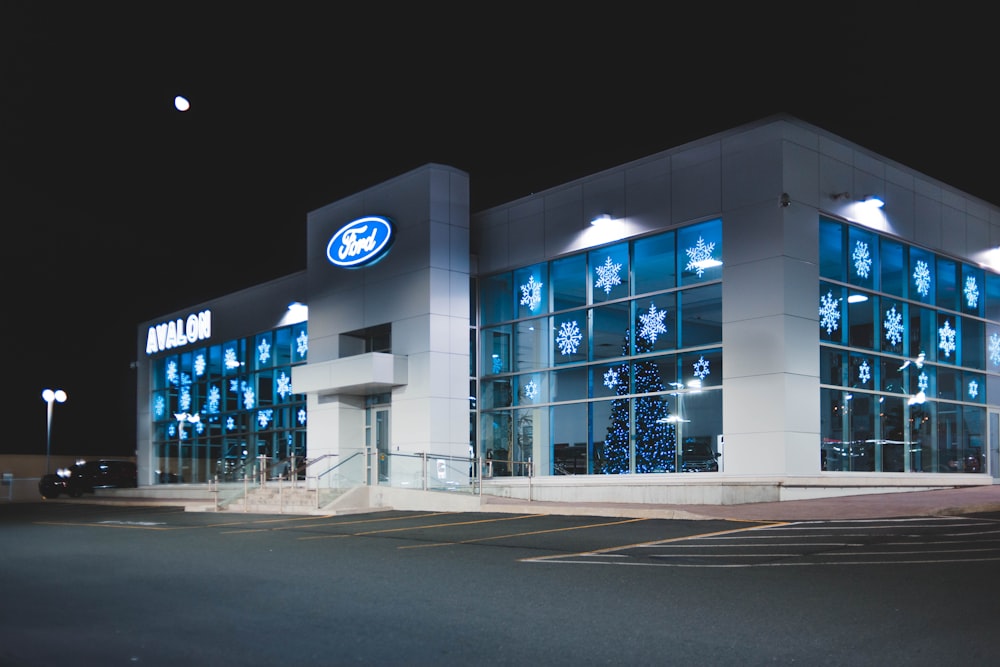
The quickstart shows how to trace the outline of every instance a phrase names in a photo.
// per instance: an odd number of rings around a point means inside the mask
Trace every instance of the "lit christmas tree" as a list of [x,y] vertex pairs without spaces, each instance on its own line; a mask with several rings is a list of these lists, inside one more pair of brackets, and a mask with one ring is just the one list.
[[[676,443],[674,425],[666,421],[669,415],[668,404],[662,396],[642,396],[631,399],[635,407],[634,422],[635,444],[635,473],[665,472],[674,471]],[[600,463],[600,472],[606,474],[628,473],[630,469],[629,450],[630,419],[629,414],[629,399],[618,398],[613,400],[609,424]],[[665,388],[661,382],[656,362],[649,360],[633,361],[635,373],[635,393],[641,394],[662,392]],[[629,394],[629,364],[622,364],[614,373],[614,387],[619,397]],[[652,342],[641,330],[636,342],[636,355],[652,351]],[[626,332],[622,355],[628,356],[630,332]]]

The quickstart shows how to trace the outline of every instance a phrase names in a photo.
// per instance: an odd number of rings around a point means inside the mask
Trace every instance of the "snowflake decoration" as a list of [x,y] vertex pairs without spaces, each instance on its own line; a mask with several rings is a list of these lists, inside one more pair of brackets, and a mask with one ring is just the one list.
[[710,362],[701,355],[698,361],[694,362],[693,367],[693,375],[700,380],[702,380],[710,374]]
[[612,368],[605,372],[603,379],[603,384],[609,389],[614,390],[619,383],[619,372]]
[[856,273],[860,277],[866,279],[869,277],[872,264],[872,259],[869,250],[868,243],[858,240],[856,244],[855,249],[852,255]]
[[189,387],[183,387],[178,397],[178,404],[181,411],[186,412],[190,411],[191,405],[191,395]]
[[227,348],[225,352],[224,357],[224,362],[226,369],[233,369],[237,368],[241,365],[237,357],[235,349],[231,348]]
[[206,360],[204,354],[199,354],[195,357],[194,364],[194,368],[196,376],[201,377],[204,373],[207,367]]
[[291,379],[283,370],[277,379],[277,386],[276,390],[283,400],[292,393]]
[[859,368],[858,374],[858,378],[861,384],[867,384],[871,377],[871,368],[866,359],[863,361]]
[[925,392],[929,385],[929,377],[925,372],[921,372],[918,378],[918,387],[921,392]]
[[939,341],[939,349],[943,351],[946,358],[950,357],[950,353],[956,350],[956,330],[951,328],[950,321],[946,320],[943,327],[938,329]]
[[891,345],[896,346],[900,344],[904,330],[902,323],[902,314],[896,310],[894,305],[890,310],[886,311],[886,316],[883,325],[886,339]]
[[559,348],[562,355],[575,354],[582,339],[582,335],[576,321],[570,321],[561,324],[559,333],[556,338],[556,343]]
[[538,394],[538,387],[534,380],[530,381],[524,386],[523,391],[524,396],[529,400],[534,401]]
[[833,297],[832,291],[828,291],[828,294],[821,297],[819,312],[820,326],[825,327],[828,335],[834,330],[838,329],[840,316],[839,304],[839,300]]
[[968,394],[971,399],[976,399],[978,395],[979,387],[978,383],[974,379],[968,383]]
[[503,368],[503,362],[499,354],[492,354],[492,373],[497,374],[501,372]]
[[207,405],[209,413],[218,413],[221,399],[221,393],[218,387],[213,385],[209,388]]
[[226,423],[226,427],[228,431],[230,431],[234,430],[236,425],[235,422],[234,418],[231,416],[227,418]]
[[297,346],[297,351],[300,357],[305,357],[308,350],[308,338],[307,334],[305,330],[302,330],[296,340]]
[[195,423],[194,427],[197,433],[200,435],[204,433],[206,427],[204,422],[200,421],[199,421]]
[[977,308],[979,296],[979,290],[975,276],[967,276],[965,281],[964,292],[968,308],[973,309]]
[[613,287],[621,284],[620,272],[622,267],[622,263],[613,263],[610,254],[603,265],[595,268],[599,279],[595,283],[595,287],[603,289],[608,295]]
[[178,382],[178,370],[176,362],[172,361],[169,361],[166,366],[166,379],[168,383],[176,385]]
[[229,385],[229,390],[233,392],[239,391],[239,380],[234,378],[230,380]]
[[522,297],[520,301],[520,305],[527,305],[530,311],[535,311],[541,303],[541,290],[543,283],[537,282],[532,274],[529,278],[528,283],[520,286]]
[[664,323],[664,319],[667,313],[666,311],[656,309],[655,304],[651,304],[647,313],[640,315],[641,328],[640,326],[639,336],[648,340],[651,344],[655,344],[658,335],[667,333],[667,329]]
[[155,415],[159,418],[163,417],[165,413],[165,401],[162,395],[158,395],[154,401],[154,411]]
[[700,236],[694,247],[685,250],[688,256],[689,261],[685,268],[689,271],[694,270],[699,278],[703,276],[704,270],[712,258],[712,253],[715,247],[715,242],[705,243],[703,237]]
[[255,405],[255,399],[256,399],[254,390],[251,387],[247,386],[243,388],[243,402],[246,410],[254,409],[253,408]]
[[988,352],[990,361],[996,366],[1000,365],[1000,335],[993,333],[990,337],[988,343]]
[[258,412],[257,421],[261,429],[262,428],[266,428],[268,424],[271,420],[273,415],[273,410],[269,409],[259,410]]
[[914,283],[919,294],[924,297],[928,296],[931,281],[931,277],[928,264],[922,260],[917,262],[913,275]]
[[305,408],[299,408],[297,415],[298,423],[303,426],[306,422],[307,414]]
[[263,364],[269,360],[270,356],[270,343],[266,340],[262,340],[257,348],[258,352],[258,358],[260,363]]

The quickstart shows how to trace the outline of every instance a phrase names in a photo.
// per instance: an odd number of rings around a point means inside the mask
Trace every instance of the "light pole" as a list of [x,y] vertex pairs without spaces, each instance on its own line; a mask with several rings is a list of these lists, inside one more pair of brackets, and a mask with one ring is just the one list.
[[60,389],[56,390],[44,389],[42,393],[42,398],[47,404],[47,430],[46,453],[46,474],[50,473],[50,456],[51,434],[51,429],[53,410],[53,402],[63,403],[67,400],[67,396],[66,392]]

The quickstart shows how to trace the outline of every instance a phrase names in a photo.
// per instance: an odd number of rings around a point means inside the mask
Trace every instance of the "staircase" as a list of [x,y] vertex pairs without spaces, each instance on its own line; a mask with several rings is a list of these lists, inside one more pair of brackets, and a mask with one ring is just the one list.
[[268,514],[292,514],[305,515],[334,513],[328,507],[344,494],[337,489],[310,489],[302,487],[290,487],[276,484],[263,487],[250,488],[245,495],[241,491],[227,498],[220,493],[217,511]]

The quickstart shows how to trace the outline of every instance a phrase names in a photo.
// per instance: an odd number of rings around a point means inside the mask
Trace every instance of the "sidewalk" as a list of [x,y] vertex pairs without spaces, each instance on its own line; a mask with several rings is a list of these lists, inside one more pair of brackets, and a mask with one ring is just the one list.
[[948,516],[979,512],[1000,511],[1000,483],[989,486],[981,486],[938,490],[854,495],[845,497],[729,505],[664,505],[618,504],[531,502],[498,498],[489,500],[482,509],[504,512],[547,512],[558,514],[698,520],[717,519],[743,521],[780,521],[872,519],[897,517]]

